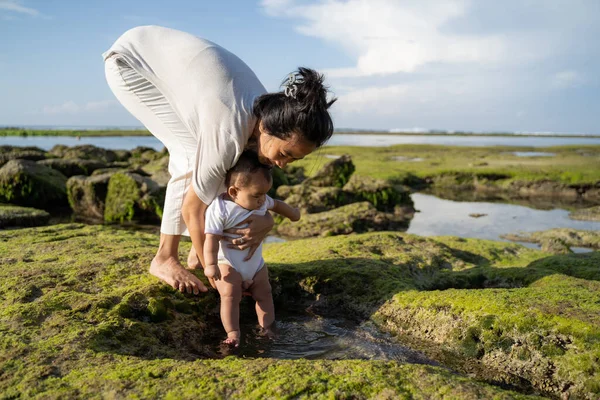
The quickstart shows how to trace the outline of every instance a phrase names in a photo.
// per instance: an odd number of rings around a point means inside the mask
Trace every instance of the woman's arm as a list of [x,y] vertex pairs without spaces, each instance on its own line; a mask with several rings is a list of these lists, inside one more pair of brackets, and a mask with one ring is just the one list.
[[182,208],[182,215],[188,229],[192,243],[203,267],[206,266],[203,252],[205,237],[204,231],[205,225],[205,212],[208,206],[199,199],[191,185],[185,197]]
[[231,228],[225,232],[241,236],[238,238],[231,238],[225,235],[224,239],[233,243],[228,247],[241,250],[250,249],[245,261],[249,260],[254,254],[264,239],[271,230],[274,224],[274,220],[270,213],[265,213],[265,216],[255,215],[251,216],[241,223],[248,223],[247,228]]

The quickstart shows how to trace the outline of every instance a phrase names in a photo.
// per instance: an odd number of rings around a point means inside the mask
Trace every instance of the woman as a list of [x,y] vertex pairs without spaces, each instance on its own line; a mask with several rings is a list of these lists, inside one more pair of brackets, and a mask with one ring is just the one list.
[[[200,280],[182,266],[178,258],[178,247],[181,235],[190,235],[193,245],[188,260],[188,267],[194,269],[203,266],[204,214],[207,207],[224,188],[223,183],[227,170],[234,165],[244,149],[251,148],[257,150],[261,163],[282,167],[309,154],[329,139],[334,130],[328,109],[335,100],[328,101],[322,76],[309,69],[301,68],[289,77],[282,92],[268,93],[250,68],[236,56],[214,43],[183,32],[156,26],[144,26],[132,29],[123,34],[104,55],[107,82],[117,98],[169,151],[169,172],[171,176],[167,189],[162,221],[159,249],[151,263],[150,272],[177,290],[197,294],[207,290]],[[273,226],[273,218],[268,215],[247,220],[249,227],[228,231],[241,236],[232,240],[232,245],[241,250],[251,248],[250,257]]]

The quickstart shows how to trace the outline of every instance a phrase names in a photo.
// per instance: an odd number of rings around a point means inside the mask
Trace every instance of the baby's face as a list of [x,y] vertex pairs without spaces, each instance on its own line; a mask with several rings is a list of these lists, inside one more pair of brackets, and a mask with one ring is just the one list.
[[267,180],[262,173],[254,173],[243,187],[235,187],[236,191],[235,195],[232,197],[235,203],[248,210],[255,210],[260,208],[264,204],[267,192],[269,191],[272,185],[272,180]]

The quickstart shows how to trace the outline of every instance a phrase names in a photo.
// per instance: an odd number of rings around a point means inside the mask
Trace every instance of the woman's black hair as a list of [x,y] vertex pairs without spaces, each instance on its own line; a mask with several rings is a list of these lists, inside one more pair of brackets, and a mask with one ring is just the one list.
[[313,143],[318,147],[322,146],[333,134],[334,127],[328,109],[337,99],[327,100],[328,88],[323,84],[324,76],[309,68],[299,67],[297,71],[289,75],[282,85],[283,91],[264,94],[257,98],[254,103],[253,113],[270,135],[283,139],[289,138],[292,134],[297,133],[305,140]]

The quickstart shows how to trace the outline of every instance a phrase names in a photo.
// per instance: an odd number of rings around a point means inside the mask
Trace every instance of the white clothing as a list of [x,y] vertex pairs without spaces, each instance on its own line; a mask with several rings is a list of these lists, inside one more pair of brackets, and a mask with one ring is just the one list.
[[[259,215],[263,216],[266,212],[274,207],[274,200],[267,195],[264,203],[259,209],[253,210],[248,210],[230,200],[225,200],[225,194],[221,194],[210,204],[205,214],[205,233],[223,236],[238,237],[235,235],[230,235],[224,232],[225,230],[236,227],[244,227],[239,225],[246,219],[252,215]],[[244,261],[248,254],[250,249],[242,250],[232,249],[228,248],[229,242],[222,240],[219,242],[218,263],[229,265],[241,274],[243,280],[251,280],[255,275],[264,265],[264,260],[262,256],[262,242],[250,260]]]
[[235,165],[254,129],[257,120],[252,113],[254,99],[267,92],[256,76],[244,62],[231,53],[214,43],[180,31],[156,26],[142,26],[126,31],[104,55],[107,80],[116,97],[155,136],[167,147],[170,155],[169,170],[171,177],[167,189],[161,232],[169,234],[185,234],[186,228],[181,215],[181,207],[185,193],[191,182],[197,196],[206,204],[210,204],[217,194],[224,190],[224,180],[227,170]]

